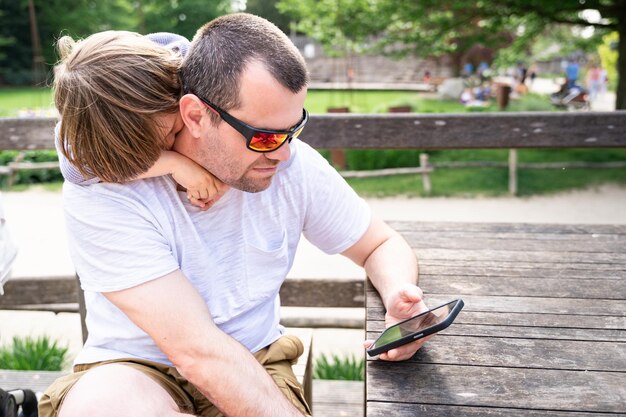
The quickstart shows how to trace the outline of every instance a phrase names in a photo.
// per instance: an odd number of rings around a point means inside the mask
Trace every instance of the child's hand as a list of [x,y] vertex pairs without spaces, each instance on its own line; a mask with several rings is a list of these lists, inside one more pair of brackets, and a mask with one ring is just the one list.
[[214,200],[220,190],[225,185],[202,167],[191,160],[187,159],[184,163],[178,163],[172,173],[172,175],[175,181],[187,190],[187,198],[195,205],[202,208],[211,200]]
[[213,198],[199,199],[193,197],[188,194],[188,198],[191,204],[199,208],[203,211],[207,210],[215,204],[225,193],[230,187],[223,184],[218,192]]
[[160,157],[149,170],[137,177],[137,179],[141,179],[155,177],[170,174],[177,183],[187,191],[187,197],[192,204],[204,210],[210,208],[229,188],[202,167],[190,159],[174,151],[168,151],[166,150],[161,152]]

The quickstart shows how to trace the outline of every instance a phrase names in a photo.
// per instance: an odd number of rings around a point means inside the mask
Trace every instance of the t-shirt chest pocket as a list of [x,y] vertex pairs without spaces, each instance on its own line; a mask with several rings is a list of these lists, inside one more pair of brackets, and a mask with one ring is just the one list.
[[258,235],[246,236],[245,253],[248,296],[250,301],[261,301],[274,296],[279,290],[285,278],[289,268],[288,238],[285,230],[281,230],[271,234],[276,237],[269,236],[263,239]]

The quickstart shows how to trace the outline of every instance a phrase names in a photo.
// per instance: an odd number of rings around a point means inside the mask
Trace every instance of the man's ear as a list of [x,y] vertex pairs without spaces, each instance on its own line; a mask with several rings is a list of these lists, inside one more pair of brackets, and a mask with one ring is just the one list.
[[210,123],[210,118],[204,117],[206,114],[205,106],[199,98],[192,94],[185,94],[179,101],[180,114],[186,126],[193,137],[200,137],[202,129],[202,125],[205,123]]

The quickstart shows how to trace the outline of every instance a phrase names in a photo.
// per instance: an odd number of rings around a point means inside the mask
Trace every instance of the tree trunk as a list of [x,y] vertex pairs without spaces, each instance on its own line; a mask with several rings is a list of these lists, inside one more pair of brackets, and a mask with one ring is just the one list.
[[41,86],[45,83],[46,73],[39,34],[35,8],[34,0],[29,0],[28,3],[30,27],[31,31],[31,38],[33,54],[32,69],[32,85],[37,86]]
[[615,108],[618,110],[622,110],[626,109],[626,6],[620,8],[617,19],[619,39],[618,44],[618,60],[617,67],[618,79],[616,95],[616,104]]
[[455,52],[450,54],[451,60],[451,64],[452,76],[455,77],[460,77],[462,72],[462,58],[463,54],[458,52]]

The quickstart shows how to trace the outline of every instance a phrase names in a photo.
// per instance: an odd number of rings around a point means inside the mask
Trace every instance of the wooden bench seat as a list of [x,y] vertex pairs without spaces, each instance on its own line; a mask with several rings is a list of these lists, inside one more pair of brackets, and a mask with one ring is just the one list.
[[363,381],[322,380],[313,380],[314,417],[349,417],[362,416],[364,411],[365,385]]
[[0,369],[0,388],[6,391],[17,389],[29,389],[35,392],[42,392],[53,382],[58,378],[68,373],[67,371],[26,371],[6,370]]

